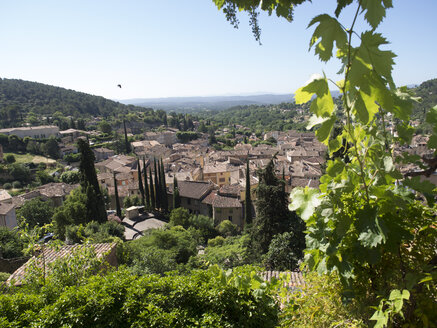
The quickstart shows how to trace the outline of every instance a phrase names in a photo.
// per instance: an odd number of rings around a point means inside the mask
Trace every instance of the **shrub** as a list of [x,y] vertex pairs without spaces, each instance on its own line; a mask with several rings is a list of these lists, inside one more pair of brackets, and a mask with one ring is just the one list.
[[12,188],[12,184],[10,183],[5,183],[4,185],[3,183],[3,188],[7,190],[11,189]]
[[236,270],[227,274],[216,267],[203,271],[197,271],[189,275],[173,275],[162,277],[155,275],[147,275],[139,278],[122,269],[103,275],[97,275],[80,279],[80,283],[71,288],[65,288],[76,281],[68,277],[82,276],[81,267],[77,266],[72,269],[68,266],[69,275],[59,275],[64,280],[48,275],[45,287],[37,290],[23,288],[11,293],[0,295],[0,322],[5,326],[19,327],[23,326],[68,327],[264,327],[275,327],[278,322],[278,306],[273,297],[269,285],[262,284],[259,278],[250,269]]
[[223,220],[216,228],[220,235],[225,237],[234,236],[237,234],[237,226],[230,221],[228,220]]
[[5,159],[6,163],[11,164],[15,162],[16,162],[15,156],[11,154],[9,154],[5,156]]
[[18,234],[15,230],[9,230],[8,228],[0,226],[0,257],[7,258],[13,258],[22,256],[23,244]]
[[9,278],[10,274],[5,272],[0,272],[0,285],[3,281],[4,282]]
[[340,328],[369,327],[363,323],[364,306],[359,306],[356,302],[345,304],[342,299],[342,289],[337,275],[324,275],[320,276],[316,273],[312,272],[304,275],[305,285],[298,289],[287,293],[287,299],[283,300],[285,304],[281,317],[281,322],[280,327],[311,327],[326,328],[334,326]]
[[21,188],[21,184],[20,181],[15,181],[12,183],[12,187],[15,189],[19,189]]

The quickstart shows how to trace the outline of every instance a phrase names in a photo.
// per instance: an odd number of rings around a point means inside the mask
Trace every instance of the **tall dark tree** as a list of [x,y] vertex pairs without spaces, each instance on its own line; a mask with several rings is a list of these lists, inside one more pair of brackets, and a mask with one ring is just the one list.
[[116,213],[119,218],[122,218],[121,208],[120,203],[118,191],[118,187],[116,177],[115,171],[113,174],[114,184],[115,197],[116,205]]
[[139,190],[141,194],[142,205],[143,204],[145,207],[145,196],[143,184],[142,179],[141,169],[140,165],[140,161],[141,160],[137,159],[138,178],[139,186]]
[[168,212],[168,202],[167,191],[165,175],[163,162],[161,157],[160,167],[161,167],[160,171],[161,175],[161,180],[160,178],[161,186],[162,203],[162,207],[164,211],[164,212]]
[[73,117],[71,117],[70,120],[70,128],[75,129],[76,129],[76,125]]
[[173,209],[179,208],[181,203],[181,201],[179,191],[177,179],[175,174],[174,176],[173,187]]
[[257,188],[257,214],[254,221],[253,228],[251,232],[251,240],[254,250],[264,253],[268,252],[269,245],[272,239],[276,234],[283,233],[289,230],[292,213],[288,209],[287,195],[284,191],[283,181],[277,178],[274,171],[274,159],[272,158],[264,170],[263,168],[257,172],[259,177],[259,184]]
[[155,193],[153,181],[152,170],[151,166],[149,166],[149,180],[150,184],[149,189],[150,187],[150,192],[151,206],[152,210],[156,209],[156,204]]
[[77,129],[82,130],[86,130],[85,122],[84,119],[78,119],[77,124]]
[[246,178],[245,199],[245,224],[251,224],[253,215],[252,212],[252,206],[250,182],[250,174],[249,163],[249,159],[247,159],[246,166]]
[[123,122],[124,128],[125,144],[125,150],[126,154],[130,153],[131,151],[131,146],[129,141],[128,140],[126,125],[126,123],[124,119]]
[[156,208],[161,210],[161,194],[159,178],[159,173],[157,167],[156,159],[154,157],[154,173],[155,191]]
[[150,193],[148,183],[147,175],[147,171],[146,166],[145,159],[143,156],[143,163],[144,181],[145,201],[145,204],[147,208],[150,208],[151,204],[150,197]]
[[94,164],[95,157],[87,142],[79,138],[78,147],[81,154],[81,159],[79,168],[80,176],[80,182],[82,189],[87,195],[87,213],[89,221],[94,220],[102,223],[107,221],[107,217],[103,195],[101,192],[98,182]]

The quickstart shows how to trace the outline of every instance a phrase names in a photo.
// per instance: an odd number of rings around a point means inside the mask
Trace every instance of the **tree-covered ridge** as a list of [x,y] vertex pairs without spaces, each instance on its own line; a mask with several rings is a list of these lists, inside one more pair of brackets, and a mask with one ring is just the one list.
[[66,116],[110,116],[124,111],[133,110],[144,111],[144,108],[132,106],[128,106],[99,96],[95,96],[84,93],[35,82],[26,81],[15,79],[0,79],[0,116],[2,120],[11,120],[8,114],[11,108],[18,108],[17,114],[19,119],[24,119],[27,114],[31,112],[41,115],[49,115],[59,111]]
[[420,123],[424,123],[427,111],[428,110],[437,104],[437,79],[432,79],[422,83],[418,86],[412,89],[417,97],[421,97],[421,101],[416,103],[413,108],[412,119],[418,120]]
[[267,131],[277,130],[282,131],[294,129],[295,130],[304,130],[306,125],[303,114],[309,110],[301,106],[298,106],[293,103],[283,103],[278,105],[256,105],[238,106],[232,107],[226,110],[202,113],[199,113],[199,117],[203,117],[222,124],[223,125],[241,125],[250,128],[254,130]]

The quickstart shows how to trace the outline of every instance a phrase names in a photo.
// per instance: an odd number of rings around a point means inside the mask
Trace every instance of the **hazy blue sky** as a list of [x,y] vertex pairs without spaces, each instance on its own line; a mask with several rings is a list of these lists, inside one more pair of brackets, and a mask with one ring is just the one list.
[[[306,82],[312,74],[325,72],[333,78],[340,65],[334,60],[325,65],[318,61],[307,49],[312,30],[305,29],[312,16],[326,12],[332,14],[335,7],[335,0],[313,0],[313,3],[297,7],[294,22],[289,23],[282,19],[261,14],[262,47],[254,40],[245,13],[240,16],[240,29],[233,29],[223,15],[210,0],[2,0],[0,4],[0,78],[16,78],[54,85],[115,99],[153,97],[217,95],[266,92],[281,93],[291,93]],[[379,29],[391,42],[390,48],[397,54],[394,76],[397,85],[417,83],[437,76],[437,25],[435,19],[437,8],[437,0],[420,0],[416,1],[394,0],[395,8],[390,10],[387,18]],[[345,12],[340,19],[348,27],[352,21],[351,12]],[[117,88],[117,84],[122,84],[122,89]]]

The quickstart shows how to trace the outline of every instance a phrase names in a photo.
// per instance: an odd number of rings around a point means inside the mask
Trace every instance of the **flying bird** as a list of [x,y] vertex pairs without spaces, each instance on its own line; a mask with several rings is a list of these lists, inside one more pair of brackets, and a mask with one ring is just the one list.
[[116,85],[120,88],[122,88],[121,84]]

